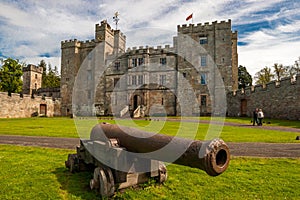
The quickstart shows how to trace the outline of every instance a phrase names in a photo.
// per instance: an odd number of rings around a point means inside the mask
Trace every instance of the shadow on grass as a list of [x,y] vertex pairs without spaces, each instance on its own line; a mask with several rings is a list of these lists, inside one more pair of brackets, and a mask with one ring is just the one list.
[[57,179],[61,186],[60,189],[64,191],[65,192],[61,192],[66,198],[67,199],[82,199],[86,200],[97,199],[101,199],[101,198],[97,192],[91,190],[89,186],[90,179],[92,178],[92,174],[89,172],[72,173],[68,171],[68,169],[67,169],[63,167],[59,168],[56,168],[54,172],[52,172],[56,175]]
[[101,197],[97,191],[92,191],[90,188],[89,184],[90,180],[92,177],[92,173],[87,171],[88,172],[84,172],[72,173],[66,168],[62,167],[60,168],[56,168],[54,172],[53,172],[56,176],[58,181],[61,185],[60,190],[64,191],[60,193],[66,198],[63,199],[80,199],[85,200],[106,199],[114,199],[123,200],[127,198],[123,198],[121,192],[116,192],[114,197],[108,198],[101,198]]

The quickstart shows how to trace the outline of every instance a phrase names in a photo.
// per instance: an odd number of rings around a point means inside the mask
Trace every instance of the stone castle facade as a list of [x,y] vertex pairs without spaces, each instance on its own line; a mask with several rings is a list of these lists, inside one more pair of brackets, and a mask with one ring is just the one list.
[[47,117],[61,116],[61,112],[59,92],[59,88],[55,88],[49,89],[45,88],[41,89],[42,81],[43,68],[30,64],[22,68],[23,74],[23,83],[22,92],[19,94],[14,93],[8,96],[7,92],[0,92],[0,108],[1,106],[0,114],[0,118],[20,118],[40,116],[49,116]]
[[[95,26],[95,38],[90,41],[84,41],[70,40],[61,42],[61,83],[62,115],[68,115],[73,113],[72,106],[72,96],[80,95],[76,98],[84,100],[77,106],[80,111],[92,112],[101,115],[111,115],[122,116],[126,114],[135,116],[156,115],[189,115],[208,114],[220,112],[214,105],[217,98],[218,87],[210,87],[209,84],[216,82],[217,73],[220,77],[224,91],[237,90],[238,80],[237,32],[232,32],[231,25],[231,20],[226,21],[201,24],[182,25],[177,27],[177,34],[173,39],[173,46],[143,47],[126,49],[126,36],[119,30],[113,30],[107,22],[103,21]],[[74,87],[81,91],[73,95]],[[190,105],[182,109],[186,103]],[[83,81],[78,85],[78,79]]]

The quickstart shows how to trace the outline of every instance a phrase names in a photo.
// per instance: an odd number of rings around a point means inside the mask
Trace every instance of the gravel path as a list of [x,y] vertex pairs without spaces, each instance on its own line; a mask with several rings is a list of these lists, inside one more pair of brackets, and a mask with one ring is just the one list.
[[[241,156],[262,157],[283,157],[300,158],[300,143],[235,143],[229,142],[231,143],[227,143],[230,149],[231,155],[236,156]],[[0,144],[9,144],[27,146],[36,146],[54,148],[71,149],[75,149],[79,144],[79,138],[68,138],[46,137],[24,136],[4,135],[0,135]]]

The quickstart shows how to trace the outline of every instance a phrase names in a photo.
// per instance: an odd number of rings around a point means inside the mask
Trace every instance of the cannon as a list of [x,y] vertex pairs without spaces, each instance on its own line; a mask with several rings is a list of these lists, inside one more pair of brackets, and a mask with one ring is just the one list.
[[102,197],[108,197],[113,195],[116,190],[125,188],[149,181],[150,177],[158,181],[157,182],[162,183],[167,180],[167,170],[164,162],[169,163],[173,163],[199,169],[204,171],[211,176],[216,176],[224,172],[227,168],[229,164],[230,156],[229,148],[224,141],[220,139],[216,139],[209,141],[192,140],[188,139],[147,132],[138,129],[105,123],[95,125],[91,131],[89,139],[81,139],[80,144],[77,148],[77,154],[69,154],[68,159],[65,163],[66,167],[72,172],[89,170],[93,172],[93,177],[90,182],[90,188],[98,190]]

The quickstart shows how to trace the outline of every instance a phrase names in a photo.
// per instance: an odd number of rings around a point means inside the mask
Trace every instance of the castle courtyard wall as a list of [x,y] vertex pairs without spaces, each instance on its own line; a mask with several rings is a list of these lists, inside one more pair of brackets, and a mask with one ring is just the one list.
[[241,116],[245,116],[252,117],[252,113],[255,108],[262,108],[264,113],[265,117],[270,118],[279,119],[296,120],[300,120],[300,75],[298,75],[295,80],[288,78],[283,79],[279,82],[275,81],[269,83],[265,85],[259,85],[251,87],[248,87],[243,90],[239,90],[235,92],[229,92],[227,95],[227,110],[228,116],[232,116],[234,117]]
[[22,118],[45,115],[43,114],[45,113],[43,109],[44,108],[46,108],[46,116],[49,117],[57,116],[61,116],[61,104],[60,99],[55,99],[55,100],[49,97],[34,96],[34,98],[33,99],[31,95],[23,95],[23,97],[18,94],[13,93],[11,96],[8,96],[7,92],[0,92],[0,118]]

